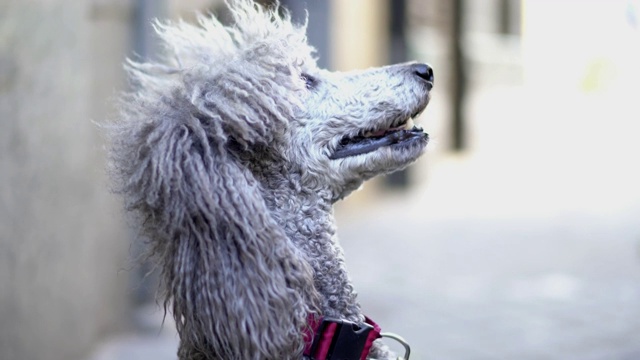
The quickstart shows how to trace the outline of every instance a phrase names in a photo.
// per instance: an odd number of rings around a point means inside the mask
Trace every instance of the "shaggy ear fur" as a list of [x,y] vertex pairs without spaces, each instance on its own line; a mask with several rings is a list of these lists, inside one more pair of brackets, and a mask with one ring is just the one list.
[[[152,84],[145,77],[146,85],[163,91],[162,87],[157,85],[156,73],[177,73],[182,79],[180,90],[198,112],[221,125],[224,133],[246,149],[251,149],[253,145],[269,147],[286,139],[274,137],[274,130],[282,137],[296,110],[302,106],[296,96],[291,96],[298,90],[293,84],[301,82],[299,70],[293,69],[306,62],[315,63],[310,57],[312,50],[306,43],[305,28],[293,25],[287,12],[279,16],[276,9],[266,10],[249,0],[237,0],[227,2],[235,23],[230,27],[225,27],[213,16],[199,16],[199,27],[183,22],[173,24],[156,23],[155,27],[169,55],[166,65],[130,63],[146,73],[154,72]],[[277,102],[273,99],[288,99]],[[195,109],[185,109],[190,112]]]
[[[139,217],[143,234],[148,239],[151,255],[160,266],[166,307],[171,308],[181,340],[179,359],[279,359],[300,358],[304,345],[302,336],[308,317],[317,301],[311,268],[272,217],[261,195],[260,185],[229,149],[231,145],[246,148],[274,140],[267,130],[286,120],[287,109],[257,98],[253,104],[233,97],[242,96],[242,86],[253,86],[232,73],[215,83],[206,77],[221,70],[213,66],[202,69],[195,65],[188,68],[154,64],[138,64],[131,62],[128,69],[137,91],[122,96],[120,120],[108,128],[111,141],[111,170],[119,192],[124,195],[126,207]],[[205,32],[199,32],[197,37],[175,41],[197,47],[204,44]],[[185,51],[193,56],[204,56],[210,52]],[[224,104],[231,102],[233,111],[224,111]],[[230,38],[216,40],[236,43],[231,32]],[[185,33],[176,32],[171,35],[164,34],[165,39]],[[238,1],[248,7],[249,1]],[[244,9],[244,13],[257,14]]]
[[302,332],[314,301],[312,273],[307,263],[303,263],[283,231],[271,217],[262,198],[258,184],[250,172],[244,168],[228,153],[220,136],[205,128],[200,120],[193,117],[182,118],[169,107],[158,105],[151,118],[131,118],[137,111],[125,116],[126,120],[112,128],[114,143],[112,153],[115,175],[120,184],[119,191],[124,195],[127,208],[141,216],[143,230],[150,243],[153,255],[161,266],[166,306],[171,305],[181,340],[180,359],[210,359],[200,354],[216,354],[216,359],[286,359],[292,354],[300,354],[303,346]]

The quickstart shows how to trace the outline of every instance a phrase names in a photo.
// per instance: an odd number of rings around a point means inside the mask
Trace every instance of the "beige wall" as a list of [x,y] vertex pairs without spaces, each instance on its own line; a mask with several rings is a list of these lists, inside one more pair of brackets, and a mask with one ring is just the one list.
[[387,61],[388,35],[387,31],[388,25],[388,0],[352,0],[348,1],[332,0],[331,7],[332,11],[330,28],[331,32],[331,40],[333,44],[333,57],[332,62],[337,70],[349,70],[383,65]]
[[120,204],[108,192],[104,172],[103,144],[96,127],[90,120],[102,121],[109,110],[108,100],[123,84],[120,64],[129,42],[128,28],[130,11],[125,2],[53,0],[8,1],[2,0],[0,4],[0,360],[72,360],[84,358],[98,338],[126,324],[128,275],[125,261],[129,240],[121,220]]
[[168,12],[171,18],[182,18],[188,20],[195,20],[195,12],[205,12],[211,9],[221,5],[224,3],[223,0],[167,0],[168,6]]

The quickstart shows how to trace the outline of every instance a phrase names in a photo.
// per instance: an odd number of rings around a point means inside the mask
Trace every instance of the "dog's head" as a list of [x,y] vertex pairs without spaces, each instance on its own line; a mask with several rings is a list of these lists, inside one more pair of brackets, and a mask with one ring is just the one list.
[[304,172],[311,183],[317,182],[330,188],[335,199],[342,198],[355,189],[364,181],[376,175],[398,170],[410,164],[422,154],[428,141],[428,135],[412,121],[423,112],[429,101],[434,79],[432,70],[427,64],[409,63],[352,72],[336,73],[315,69],[300,74],[306,85],[303,101],[304,106],[293,126],[292,146],[290,150],[297,162],[307,164]]
[[341,73],[319,69],[313,57],[313,49],[306,43],[305,27],[292,24],[287,16],[283,19],[272,13],[256,12],[248,2],[236,1],[235,27],[225,28],[213,18],[201,18],[199,27],[181,23],[173,26],[159,25],[160,33],[174,56],[178,83],[177,90],[185,111],[200,120],[217,144],[223,144],[254,172],[290,170],[303,174],[302,185],[315,190],[329,190],[334,200],[345,196],[373,176],[398,170],[416,160],[424,151],[428,137],[413,121],[427,106],[433,84],[433,72],[427,64],[412,63]]

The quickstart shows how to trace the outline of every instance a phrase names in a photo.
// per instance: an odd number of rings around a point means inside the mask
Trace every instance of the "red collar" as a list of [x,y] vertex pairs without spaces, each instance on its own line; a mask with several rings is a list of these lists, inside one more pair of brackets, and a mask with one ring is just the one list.
[[304,334],[305,346],[304,355],[309,357],[314,360],[332,360],[336,359],[345,360],[365,360],[368,355],[374,341],[380,337],[381,328],[374,322],[365,316],[365,323],[357,324],[349,321],[329,318],[318,318],[313,315],[309,317],[309,330]]

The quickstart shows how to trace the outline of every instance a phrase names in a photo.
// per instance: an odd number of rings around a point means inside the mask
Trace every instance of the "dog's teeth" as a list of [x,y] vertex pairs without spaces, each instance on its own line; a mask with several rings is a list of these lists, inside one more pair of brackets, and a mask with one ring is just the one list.
[[412,130],[414,126],[414,122],[412,118],[409,118],[405,125],[404,124],[404,129],[407,130]]

